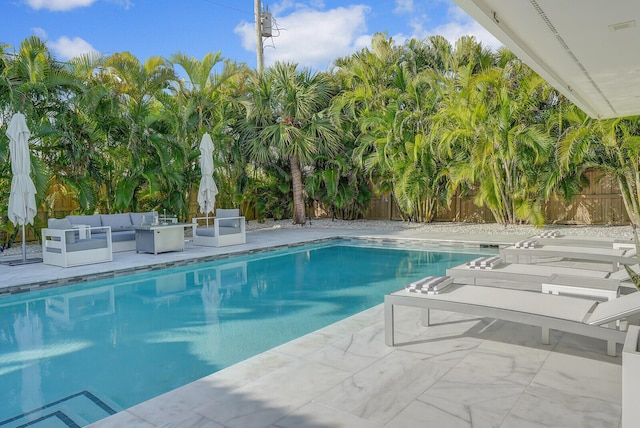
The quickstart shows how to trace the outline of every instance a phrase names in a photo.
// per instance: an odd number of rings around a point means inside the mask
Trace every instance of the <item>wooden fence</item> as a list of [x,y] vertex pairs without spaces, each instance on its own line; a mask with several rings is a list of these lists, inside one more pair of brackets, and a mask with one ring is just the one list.
[[[547,223],[554,224],[624,225],[630,223],[618,186],[614,179],[594,171],[587,173],[590,181],[590,186],[584,190],[582,194],[567,203],[559,199],[550,200],[545,205],[544,210]],[[444,222],[452,221],[490,223],[495,222],[491,213],[486,207],[479,207],[474,204],[472,197],[463,198],[458,196],[453,198],[449,207],[445,208],[438,207],[435,221]],[[401,213],[397,206],[389,195],[373,196],[366,217],[367,219],[384,220],[402,220]],[[71,196],[63,196],[56,200],[52,211],[53,217],[62,218],[78,209],[78,205]],[[36,221],[36,230],[46,226],[47,217],[45,212],[39,212]],[[329,216],[328,212],[320,207],[314,206],[309,216]],[[199,210],[195,196],[191,198],[190,209],[191,216],[198,216]],[[255,214],[250,207],[243,207],[242,211],[249,221],[256,218]],[[38,240],[32,226],[26,228],[28,242]],[[19,233],[16,242],[20,242],[21,237]]]
[[[624,225],[630,222],[617,184],[613,178],[593,171],[587,173],[590,185],[582,194],[574,198],[568,203],[561,199],[554,199],[547,202],[544,207],[545,216],[547,223],[554,224]],[[490,210],[485,207],[476,207],[472,196],[464,198],[457,196],[452,199],[450,206],[445,208],[439,207],[437,211],[435,221],[482,222],[490,223],[495,221]],[[390,220],[402,220],[400,210],[388,194],[372,198],[367,216],[368,219]]]

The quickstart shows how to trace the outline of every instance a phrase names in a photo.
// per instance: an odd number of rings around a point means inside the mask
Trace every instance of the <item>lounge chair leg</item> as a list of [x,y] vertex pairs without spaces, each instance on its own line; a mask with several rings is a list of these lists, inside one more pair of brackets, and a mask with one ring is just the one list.
[[608,340],[607,343],[607,353],[610,357],[611,356],[615,357],[617,353],[616,352],[616,342],[612,340]]
[[385,299],[384,306],[385,328],[385,344],[388,346],[394,346],[394,305]]
[[430,326],[430,309],[426,308],[428,309],[423,309],[422,314],[422,325],[427,327]]
[[550,344],[550,329],[547,327],[542,327],[542,343],[546,345]]

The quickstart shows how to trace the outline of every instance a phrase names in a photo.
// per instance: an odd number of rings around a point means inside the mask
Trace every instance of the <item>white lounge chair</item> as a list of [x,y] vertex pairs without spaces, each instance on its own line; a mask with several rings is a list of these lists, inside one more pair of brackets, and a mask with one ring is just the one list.
[[604,248],[583,246],[553,245],[542,245],[531,248],[519,248],[514,245],[500,250],[500,253],[506,261],[509,261],[509,257],[514,257],[518,263],[523,259],[530,263],[532,257],[557,257],[567,259],[581,260],[612,263],[612,270],[615,271],[619,269],[621,264],[634,264],[638,262],[635,249],[622,249]]
[[611,272],[600,270],[594,270],[560,266],[543,266],[532,264],[504,263],[494,266],[490,269],[472,268],[464,264],[446,270],[446,275],[456,278],[456,282],[461,282],[471,279],[475,285],[479,279],[486,280],[499,280],[514,281],[538,284],[548,279],[553,275],[571,275],[592,278],[606,278],[610,276]]
[[390,346],[395,346],[394,329],[394,306],[408,306],[426,309],[424,323],[429,326],[429,310],[433,309],[481,316],[542,327],[542,343],[549,344],[549,329],[553,329],[606,340],[608,344],[607,351],[609,355],[616,355],[616,343],[624,344],[626,332],[620,330],[615,322],[640,313],[640,292],[636,292],[603,302],[576,297],[540,293],[513,289],[456,284],[452,284],[441,293],[433,294],[411,293],[404,289],[386,295],[384,300],[385,322],[385,343]]
[[620,249],[630,249],[636,247],[632,238],[627,239],[602,237],[559,235],[554,238],[547,236],[534,235],[528,238],[530,240],[535,240],[540,245],[564,245],[582,247],[584,246],[589,247],[607,248]]

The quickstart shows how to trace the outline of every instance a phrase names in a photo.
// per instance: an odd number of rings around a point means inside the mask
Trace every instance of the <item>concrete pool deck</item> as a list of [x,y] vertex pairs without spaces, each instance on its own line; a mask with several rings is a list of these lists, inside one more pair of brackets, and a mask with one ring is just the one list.
[[[435,324],[427,329],[420,324],[420,311],[410,308],[397,308],[396,313],[396,348],[384,345],[384,328],[382,304],[90,425],[97,427],[409,427],[425,425],[443,427],[619,427],[621,411],[621,357],[607,357],[604,341],[553,331],[550,345],[541,345],[540,328],[444,312],[433,312]],[[187,263],[192,260],[334,237],[368,237],[378,239],[408,239],[441,241],[447,245],[505,245],[530,236],[521,234],[484,235],[424,232],[336,229],[304,228],[249,231],[245,245],[221,248],[187,246],[185,252],[158,254],[115,253],[113,262],[67,269],[44,265],[0,266],[1,287],[26,287],[30,284],[55,280],[62,283],[70,277],[114,276],[173,263]]]

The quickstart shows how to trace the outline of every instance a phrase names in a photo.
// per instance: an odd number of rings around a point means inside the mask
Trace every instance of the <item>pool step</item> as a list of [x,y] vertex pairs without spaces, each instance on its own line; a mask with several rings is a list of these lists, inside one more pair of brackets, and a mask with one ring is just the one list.
[[108,400],[99,398],[96,394],[85,390],[60,399],[53,402],[0,422],[0,428],[18,428],[22,427],[37,428],[79,428],[86,425],[116,413],[115,406],[107,404]]

